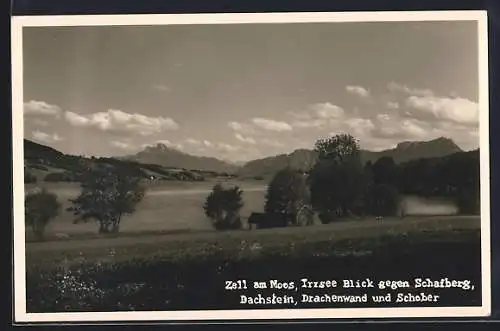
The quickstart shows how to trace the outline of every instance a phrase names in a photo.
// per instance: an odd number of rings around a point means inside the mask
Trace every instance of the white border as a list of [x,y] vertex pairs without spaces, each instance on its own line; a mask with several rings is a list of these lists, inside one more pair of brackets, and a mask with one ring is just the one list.
[[[491,312],[490,204],[489,133],[487,16],[486,11],[415,11],[413,12],[352,12],[318,13],[273,13],[141,15],[36,16],[32,17],[19,16],[12,18],[12,78],[13,92],[12,97],[13,163],[14,241],[14,275],[15,311],[14,318],[16,322],[65,322],[134,321],[181,321],[297,319],[326,318],[358,318],[472,317],[488,316]],[[23,64],[22,27],[39,26],[97,26],[209,24],[296,23],[329,22],[443,21],[459,21],[461,20],[478,21],[479,70],[480,146],[481,216],[482,294],[482,307],[411,308],[341,308],[305,309],[240,310],[147,312],[49,313],[26,313],[24,200],[23,133]]]

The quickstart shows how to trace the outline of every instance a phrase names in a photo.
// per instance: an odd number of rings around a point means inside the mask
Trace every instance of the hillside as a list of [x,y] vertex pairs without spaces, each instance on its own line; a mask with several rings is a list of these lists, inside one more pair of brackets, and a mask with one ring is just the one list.
[[170,168],[179,168],[195,170],[209,171],[221,173],[231,173],[237,170],[237,166],[220,160],[213,157],[194,156],[169,147],[163,144],[158,144],[154,146],[147,147],[136,154],[120,158],[120,159],[133,161],[141,163],[151,164],[155,164]]
[[[396,163],[400,163],[423,158],[443,157],[449,155],[462,151],[451,139],[441,137],[433,140],[421,142],[401,142],[395,148],[377,152],[364,150],[361,151],[361,158],[363,163],[369,161],[374,162],[378,159],[385,156],[392,157]],[[237,173],[239,176],[247,178],[252,177],[267,177],[275,173],[279,170],[287,166],[305,171],[311,170],[317,160],[317,155],[313,150],[301,149],[288,154],[284,154],[251,161],[241,167]]]
[[127,173],[132,176],[147,179],[174,180],[179,180],[196,181],[203,180],[208,177],[217,177],[223,175],[213,171],[205,170],[196,170],[168,167],[168,168],[158,164],[140,163],[132,160],[113,158],[99,158],[93,157],[89,158],[81,156],[67,155],[50,147],[24,139],[25,182],[43,181],[56,182],[67,182],[78,181],[80,176],[84,170],[91,166],[98,164],[109,164]]

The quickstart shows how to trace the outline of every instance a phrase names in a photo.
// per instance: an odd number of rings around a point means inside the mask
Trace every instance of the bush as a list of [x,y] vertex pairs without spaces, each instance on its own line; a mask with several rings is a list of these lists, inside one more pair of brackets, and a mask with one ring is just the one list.
[[25,198],[25,219],[26,225],[31,227],[36,238],[40,240],[44,238],[43,237],[47,224],[59,214],[61,206],[55,194],[49,193],[44,189],[42,190],[27,194]]
[[243,202],[242,197],[243,191],[237,186],[229,188],[224,188],[221,184],[216,184],[207,198],[203,207],[205,212],[205,215],[211,219],[213,227],[217,230],[230,230],[241,229],[242,224],[239,212],[243,206]]

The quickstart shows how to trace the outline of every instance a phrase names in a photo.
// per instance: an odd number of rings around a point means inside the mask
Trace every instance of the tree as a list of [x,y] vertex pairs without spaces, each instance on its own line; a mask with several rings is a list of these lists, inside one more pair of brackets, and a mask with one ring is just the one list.
[[242,225],[239,213],[244,204],[242,197],[243,191],[237,186],[225,188],[220,184],[216,184],[207,198],[203,206],[206,216],[212,220],[212,225],[217,230],[240,229]]
[[394,186],[386,184],[375,184],[370,190],[370,194],[368,204],[368,209],[370,214],[378,216],[394,216],[398,212],[400,205],[400,201],[399,194],[397,190]]
[[291,224],[297,224],[297,217],[302,208],[309,208],[311,199],[309,190],[307,186],[305,175],[297,171],[287,167],[278,172],[269,183],[266,196],[266,202],[264,208],[265,213],[269,214],[270,216],[275,215],[275,217],[285,217]]
[[318,154],[319,160],[333,160],[341,163],[345,161],[350,158],[354,157],[359,158],[360,154],[360,149],[358,140],[349,134],[342,133],[337,135],[326,138],[318,139],[315,143],[314,149]]
[[373,180],[375,184],[385,184],[393,186],[397,186],[397,167],[392,157],[385,156],[378,159],[372,166]]
[[99,225],[99,233],[115,233],[119,231],[120,222],[125,214],[130,214],[134,212],[137,205],[143,199],[145,192],[144,188],[140,184],[140,179],[128,176],[127,174],[112,166],[108,165],[98,165],[89,169],[82,175],[81,192],[77,198],[70,200],[72,207],[68,208],[76,216],[75,223],[83,221],[95,220]]
[[42,240],[44,235],[45,229],[48,223],[58,215],[60,211],[61,205],[58,200],[56,195],[43,189],[28,193],[25,197],[25,221],[27,226],[31,226],[34,234],[37,239]]
[[312,168],[310,182],[313,207],[320,212],[320,217],[324,223],[330,222],[335,216],[346,216],[355,211],[359,212],[362,208],[365,188],[365,179],[364,170],[360,158],[360,150],[358,142],[354,137],[348,134],[341,134],[325,139],[319,139],[315,144],[315,149],[319,156],[319,162]]

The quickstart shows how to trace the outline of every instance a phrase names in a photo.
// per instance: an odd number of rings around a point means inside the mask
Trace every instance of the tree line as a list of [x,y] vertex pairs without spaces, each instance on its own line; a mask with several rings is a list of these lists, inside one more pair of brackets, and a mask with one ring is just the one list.
[[[316,140],[314,148],[320,158],[311,170],[285,168],[275,174],[267,188],[264,213],[268,222],[281,221],[282,226],[310,224],[315,213],[324,224],[346,217],[383,216],[405,215],[401,200],[403,195],[415,195],[425,197],[445,197],[455,201],[461,214],[478,214],[480,209],[479,182],[479,151],[456,153],[447,157],[418,160],[397,164],[389,157],[383,157],[374,162],[361,163],[359,141],[347,133]],[[123,216],[134,212],[137,205],[144,198],[145,190],[138,178],[130,175],[129,170],[106,163],[96,163],[88,166],[81,176],[81,191],[79,196],[70,200],[71,206],[67,209],[75,214],[75,222],[97,221],[99,233],[117,233]],[[244,205],[243,191],[239,186],[227,187],[217,183],[204,201],[203,210],[216,230],[241,229],[243,224],[239,213]],[[57,215],[61,207],[54,194],[43,190],[26,195],[26,224],[32,227],[36,236],[42,238],[46,224]]]
[[[368,162],[363,165],[360,156],[359,141],[349,134],[340,134],[331,137],[317,140],[314,147],[319,156],[319,160],[311,170],[307,172],[295,169],[286,168],[278,172],[268,185],[264,213],[269,216],[263,221],[271,222],[279,218],[283,219],[282,226],[293,225],[310,224],[310,221],[300,222],[298,217],[304,214],[299,211],[305,211],[306,218],[311,216],[311,211],[317,214],[322,223],[329,223],[345,217],[384,216],[405,216],[406,210],[401,202],[404,195],[414,195],[427,198],[438,197],[447,198],[455,202],[461,214],[478,214],[480,209],[479,180],[479,151],[456,153],[446,157],[423,159],[396,164],[391,157],[383,157],[374,162]],[[229,229],[239,228],[242,223],[238,215],[243,205],[242,191],[237,187],[224,190],[219,184],[209,196],[204,206],[206,215],[211,219],[216,229],[224,228]],[[225,210],[230,216],[227,220],[219,210]]]

